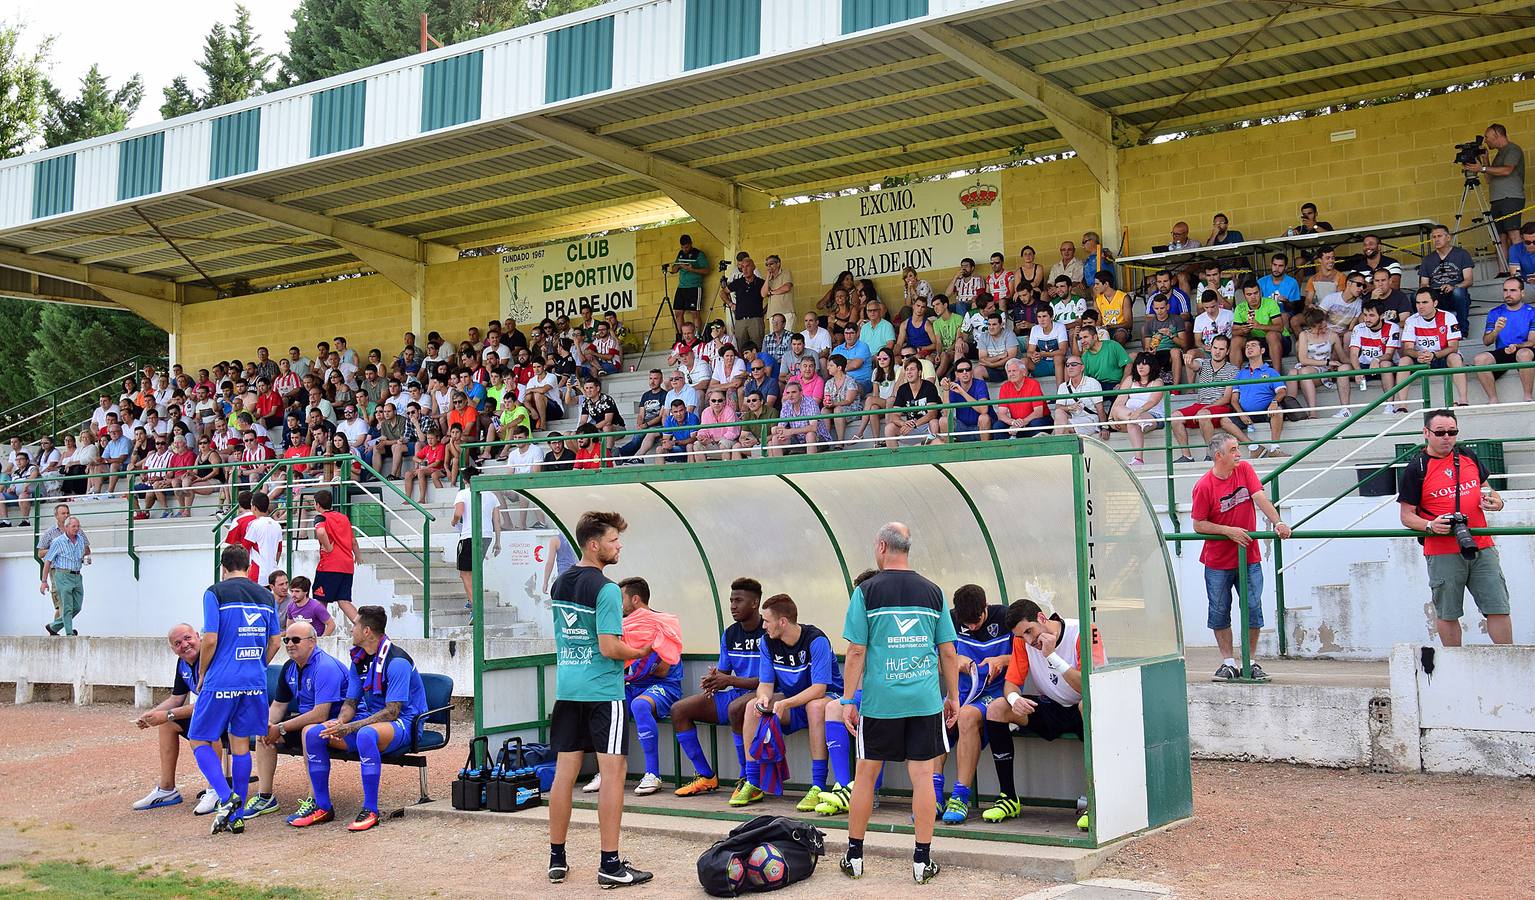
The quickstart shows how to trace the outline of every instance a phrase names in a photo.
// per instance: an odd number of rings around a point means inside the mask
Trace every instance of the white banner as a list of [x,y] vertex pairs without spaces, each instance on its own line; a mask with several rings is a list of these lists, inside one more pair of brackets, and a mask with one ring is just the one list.
[[502,318],[510,316],[521,322],[535,322],[563,315],[578,319],[582,305],[590,303],[599,319],[608,309],[621,313],[636,307],[635,233],[625,232],[605,236],[564,241],[510,251],[500,257],[500,306]]
[[822,282],[831,285],[844,270],[851,271],[856,279],[898,274],[908,264],[920,271],[956,269],[961,258],[975,258],[981,271],[990,253],[1003,250],[999,174],[972,179],[947,179],[820,201]]

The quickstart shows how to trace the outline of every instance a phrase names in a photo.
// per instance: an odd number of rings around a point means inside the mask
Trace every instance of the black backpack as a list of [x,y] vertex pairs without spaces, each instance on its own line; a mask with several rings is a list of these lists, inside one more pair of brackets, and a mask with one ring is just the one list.
[[710,896],[735,897],[742,893],[775,890],[810,877],[824,851],[824,833],[814,826],[791,818],[763,815],[737,826],[723,839],[715,843],[700,856],[697,865],[700,884]]

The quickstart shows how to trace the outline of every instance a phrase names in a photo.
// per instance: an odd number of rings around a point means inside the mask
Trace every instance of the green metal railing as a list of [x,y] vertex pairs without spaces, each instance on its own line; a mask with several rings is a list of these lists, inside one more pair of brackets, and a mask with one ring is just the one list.
[[[1250,645],[1248,640],[1249,622],[1248,602],[1249,592],[1248,579],[1241,574],[1247,571],[1247,547],[1239,545],[1237,549],[1238,595],[1237,631],[1233,635],[1233,641],[1241,643],[1241,681],[1251,683],[1266,681],[1252,677]],[[1418,538],[1423,536],[1422,532],[1405,529],[1354,529],[1343,530],[1329,529],[1305,530],[1292,530],[1289,540],[1305,540]],[[1535,535],[1535,526],[1502,526],[1470,529],[1474,535],[1503,536],[1522,536]],[[1189,541],[1232,540],[1229,536],[1197,533],[1170,533],[1163,536],[1167,541],[1180,543]],[[1275,531],[1255,531],[1248,534],[1255,540],[1274,540],[1274,563],[1277,569],[1281,565],[1278,551],[1283,542]],[[1282,644],[1285,631],[1282,594],[1276,594],[1276,628]]]
[[[151,470],[129,469],[98,476],[105,482],[112,476],[126,480],[127,505],[124,511],[96,511],[68,496],[43,496],[47,484],[97,476],[55,475],[17,481],[11,485],[33,485],[35,494],[29,518],[33,533],[32,545],[35,549],[41,534],[42,508],[44,504],[66,503],[72,505],[72,513],[83,520],[91,517],[124,516],[126,553],[132,563],[135,581],[140,577],[139,539],[137,514],[140,510],[139,493],[132,486],[143,476],[162,476],[169,473],[199,473],[211,470],[235,470],[260,465],[270,467],[249,488],[265,487],[280,472],[287,485],[285,500],[291,501],[296,495],[293,491],[315,483],[295,476],[295,467],[336,464],[338,457],[308,456],[293,458],[276,458],[258,463],[238,461]],[[386,550],[391,539],[405,553],[420,560],[422,569],[423,637],[431,635],[431,523],[437,518],[366,462],[350,455],[343,464],[357,465],[386,489],[405,501],[405,506],[421,516],[420,548],[407,544],[402,536],[388,530],[383,536]],[[213,526],[214,578],[218,576],[218,558],[222,530],[236,511],[233,501],[235,485],[226,483],[219,486],[221,513]],[[297,504],[285,501],[285,534],[294,534]],[[348,503],[349,480],[343,478],[337,486],[336,506]],[[286,568],[292,572],[293,540],[287,544]],[[386,522],[393,510],[380,502]]]
[[20,437],[25,444],[47,436],[57,439],[88,419],[103,391],[116,397],[122,378],[138,376],[144,363],[162,364],[164,359],[133,356],[82,376],[43,394],[0,411],[0,440],[7,440],[13,436]]

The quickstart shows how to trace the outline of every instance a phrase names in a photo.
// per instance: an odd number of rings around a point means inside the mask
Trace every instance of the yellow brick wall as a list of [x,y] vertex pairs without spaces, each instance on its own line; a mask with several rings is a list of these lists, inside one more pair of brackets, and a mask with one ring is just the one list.
[[[1535,152],[1535,111],[1512,113],[1512,103],[1532,96],[1527,81],[1126,150],[1121,154],[1121,212],[1132,254],[1166,242],[1172,224],[1181,219],[1202,240],[1214,212],[1224,212],[1250,238],[1273,237],[1296,221],[1301,202],[1317,202],[1323,218],[1339,227],[1420,218],[1451,219],[1462,189],[1458,169],[1448,164],[1454,143],[1470,139],[1493,120],[1506,124],[1515,140]],[[410,320],[408,299],[384,279],[374,276],[191,306],[184,314],[183,359],[194,367],[232,356],[249,357],[262,342],[278,353],[294,342],[310,354],[316,341],[344,333],[355,348],[397,348]],[[1083,231],[1100,228],[1097,185],[1080,161],[1071,159],[1002,171],[1005,254],[1013,267],[1023,244],[1035,246],[1042,264],[1054,264],[1061,239],[1079,241]],[[828,287],[820,282],[819,209],[809,202],[742,215],[742,244],[759,262],[776,252],[795,276],[799,311],[810,309]],[[429,267],[423,329],[455,339],[499,313],[496,257],[482,257]],[[690,233],[715,266],[724,248],[696,223],[678,223],[637,231],[638,308],[620,318],[635,332],[648,331],[662,294],[661,263],[674,259],[679,234]],[[957,268],[957,261],[922,275],[941,291]],[[900,297],[899,277],[876,279],[876,287],[887,300]],[[1350,128],[1358,133],[1354,140],[1332,143],[1329,134]],[[705,296],[712,304],[717,277],[706,279]],[[1117,246],[1118,236],[1103,235],[1108,244]]]
[[313,358],[316,343],[340,335],[364,359],[368,349],[377,347],[387,354],[397,351],[409,326],[409,298],[381,276],[367,276],[186,306],[183,315],[183,337],[180,352],[182,364],[193,370],[233,358],[254,359],[257,346],[268,346],[273,357],[286,356],[288,347],[298,345],[306,356]]

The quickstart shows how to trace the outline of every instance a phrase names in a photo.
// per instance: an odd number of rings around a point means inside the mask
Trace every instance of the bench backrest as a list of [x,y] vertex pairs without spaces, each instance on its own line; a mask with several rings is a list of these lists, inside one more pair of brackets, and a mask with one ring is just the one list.
[[442,710],[423,717],[424,724],[448,725],[450,721],[452,695],[454,683],[450,676],[440,674],[420,673],[425,693],[428,710]]

